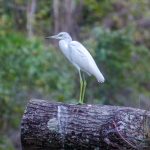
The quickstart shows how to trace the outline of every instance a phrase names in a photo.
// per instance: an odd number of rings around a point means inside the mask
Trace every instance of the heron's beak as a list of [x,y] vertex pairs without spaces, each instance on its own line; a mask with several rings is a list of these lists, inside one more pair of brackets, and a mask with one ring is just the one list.
[[54,39],[57,39],[57,36],[55,34],[54,36],[44,37],[47,39],[52,39],[50,38]]

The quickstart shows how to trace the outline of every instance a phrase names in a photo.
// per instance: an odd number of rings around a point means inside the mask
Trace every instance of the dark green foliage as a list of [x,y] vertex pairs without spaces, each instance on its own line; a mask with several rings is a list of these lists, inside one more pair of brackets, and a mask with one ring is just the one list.
[[100,23],[100,22],[105,15],[109,12],[111,11],[112,7],[112,2],[107,0],[100,0],[102,1],[94,0],[86,0],[84,3],[83,8],[84,12],[83,10],[84,26],[86,25],[90,26],[89,25],[97,24],[95,23]]
[[[124,32],[116,31],[112,31],[103,29],[99,28],[101,29],[95,31],[96,35],[96,38],[98,42],[96,49],[96,58],[99,63],[99,64],[103,64],[106,69],[105,72],[106,80],[107,84],[109,81],[109,84],[107,85],[109,89],[108,92],[111,88],[113,90],[121,88],[122,86],[126,86],[123,84],[127,84],[127,78],[129,77],[125,77],[125,71],[129,70],[132,66],[131,62],[132,44],[133,44],[129,36],[128,35],[124,35]],[[121,84],[117,84],[118,80],[119,81],[123,82]],[[110,87],[109,87],[110,85],[112,86]]]
[[134,44],[134,40],[132,35],[134,32],[130,30],[126,29],[124,29],[116,31],[111,31],[108,29],[100,28],[98,27],[93,30],[92,34],[97,38],[94,39],[98,42],[97,43],[95,47],[95,58],[99,65],[100,64],[101,71],[103,72],[106,79],[104,86],[102,86],[100,91],[95,91],[96,94],[97,92],[98,97],[102,96],[106,103],[113,103],[111,102],[116,101],[119,103],[125,103],[120,101],[120,97],[116,96],[121,95],[126,91],[130,94],[131,88],[133,91],[133,89],[138,93],[140,93],[144,88],[148,93],[148,89],[144,86],[144,82],[146,84],[150,78],[150,72],[149,65],[150,57],[149,50],[145,47],[141,46],[137,46]]
[[0,65],[1,63],[0,72],[0,82],[1,80],[0,89],[0,107],[1,105],[0,114],[0,128],[6,129],[9,125],[17,127],[20,121],[20,116],[23,112],[23,105],[22,105],[25,101],[31,97],[45,97],[45,98],[49,96],[53,99],[54,98],[58,100],[70,99],[73,92],[73,85],[74,81],[70,79],[74,77],[69,73],[69,68],[61,54],[52,47],[49,46],[45,47],[40,40],[35,39],[31,41],[27,39],[20,34],[12,32],[11,33],[7,33],[0,38]]

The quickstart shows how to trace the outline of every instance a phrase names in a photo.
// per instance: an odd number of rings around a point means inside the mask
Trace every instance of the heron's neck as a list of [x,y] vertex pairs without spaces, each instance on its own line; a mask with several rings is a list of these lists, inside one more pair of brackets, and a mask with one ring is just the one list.
[[64,40],[60,40],[59,43],[59,45],[62,51],[65,49],[68,49],[68,44],[72,41]]
[[70,36],[66,38],[64,40],[68,45],[72,40],[72,38]]
[[69,44],[72,40],[71,36],[69,36],[59,41],[59,45],[62,51],[68,51],[68,46]]
[[61,41],[60,39],[59,44],[60,49],[66,57],[70,60],[69,53],[70,55],[69,51],[69,47],[68,49],[70,41],[62,40]]

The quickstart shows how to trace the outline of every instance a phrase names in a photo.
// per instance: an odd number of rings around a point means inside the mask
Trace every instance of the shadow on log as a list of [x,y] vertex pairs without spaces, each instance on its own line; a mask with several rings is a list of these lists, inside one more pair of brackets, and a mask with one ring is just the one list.
[[126,107],[112,106],[90,105],[91,104],[77,105],[73,104],[53,103],[44,100],[40,100],[32,99],[29,103],[25,111],[22,119],[21,128],[21,135],[22,149],[25,150],[89,150],[124,150],[128,149],[139,150],[145,149],[146,150],[150,150],[150,112],[144,110]]

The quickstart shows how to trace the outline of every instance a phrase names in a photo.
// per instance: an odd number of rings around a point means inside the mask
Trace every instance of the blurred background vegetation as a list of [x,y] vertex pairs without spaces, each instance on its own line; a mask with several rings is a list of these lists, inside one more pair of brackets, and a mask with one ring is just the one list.
[[44,1],[30,0],[0,0],[0,150],[12,150],[16,149],[20,150],[19,131],[20,133],[20,123],[23,112],[27,103],[30,98],[37,98],[48,99],[52,101],[60,101],[70,103],[76,103],[78,98],[79,90],[79,81],[78,72],[74,68],[64,57],[58,49],[57,44],[52,41],[48,41],[44,39],[45,36],[52,35],[61,31],[66,31],[70,33],[74,39],[81,41],[91,53],[105,77],[107,81],[103,84],[98,84],[95,78],[87,76],[88,84],[85,98],[87,103],[107,104],[137,107],[149,109],[150,103],[150,15],[150,1],[148,0],[99,0],[61,0],[63,1],[55,0]]

